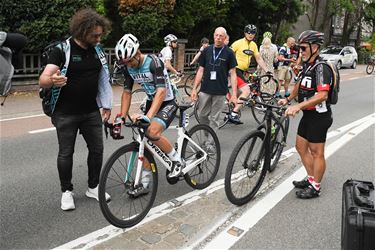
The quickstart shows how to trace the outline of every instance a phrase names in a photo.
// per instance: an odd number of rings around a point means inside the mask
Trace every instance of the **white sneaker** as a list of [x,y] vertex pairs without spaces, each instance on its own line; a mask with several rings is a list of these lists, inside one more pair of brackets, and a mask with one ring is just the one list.
[[70,210],[74,210],[75,208],[74,200],[73,197],[73,193],[70,191],[68,190],[63,193],[62,192],[61,205],[61,209],[65,211]]
[[[97,199],[95,200],[99,201],[98,193],[98,189],[99,185],[97,187],[92,189],[90,188],[88,188],[87,192],[86,190],[86,195],[87,197]],[[107,193],[105,193],[106,201],[109,201],[111,198],[109,194]]]

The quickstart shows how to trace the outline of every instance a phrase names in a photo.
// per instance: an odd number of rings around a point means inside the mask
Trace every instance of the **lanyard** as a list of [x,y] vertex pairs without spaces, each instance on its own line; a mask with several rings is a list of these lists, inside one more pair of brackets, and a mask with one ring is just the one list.
[[215,48],[213,45],[213,55],[214,65],[216,61],[220,55],[225,46],[222,47],[217,56],[215,56],[216,52],[215,54]]

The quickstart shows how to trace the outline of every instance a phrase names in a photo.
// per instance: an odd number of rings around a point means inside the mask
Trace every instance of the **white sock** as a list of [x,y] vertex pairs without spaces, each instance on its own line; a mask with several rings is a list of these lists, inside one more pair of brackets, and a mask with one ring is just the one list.
[[233,111],[232,111],[231,115],[234,116],[238,116],[238,113]]
[[152,173],[150,170],[148,170],[144,169],[142,172],[142,176],[141,181],[144,188],[147,188],[149,185]]
[[177,161],[181,162],[181,159],[177,152],[173,147],[172,150],[172,151],[168,153],[167,154],[169,158],[173,161]]

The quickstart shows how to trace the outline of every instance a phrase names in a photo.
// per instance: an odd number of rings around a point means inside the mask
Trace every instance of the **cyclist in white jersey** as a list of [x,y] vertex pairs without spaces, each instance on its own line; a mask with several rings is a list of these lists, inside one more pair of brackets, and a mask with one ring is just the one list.
[[[140,114],[136,113],[131,115],[131,120],[143,120],[150,123],[147,131],[146,136],[165,153],[170,157],[173,162],[172,170],[167,177],[178,177],[182,172],[183,163],[181,159],[170,142],[162,133],[170,124],[174,118],[177,110],[177,106],[172,88],[167,76],[167,72],[161,60],[156,56],[143,54],[139,49],[139,43],[137,38],[131,34],[125,34],[118,42],[115,48],[116,57],[120,63],[126,65],[124,72],[124,88],[121,101],[121,116],[126,118],[131,104],[131,94],[134,82],[138,82],[145,91],[148,97],[146,105],[146,110],[144,114]],[[145,192],[148,192],[147,187],[145,187]]]
[[179,72],[173,67],[171,62],[173,58],[173,49],[176,49],[177,47],[177,38],[175,35],[171,34],[170,34],[164,37],[164,41],[166,45],[160,52],[159,56],[162,61],[163,62],[165,67],[170,73],[175,74],[179,76],[182,74]]

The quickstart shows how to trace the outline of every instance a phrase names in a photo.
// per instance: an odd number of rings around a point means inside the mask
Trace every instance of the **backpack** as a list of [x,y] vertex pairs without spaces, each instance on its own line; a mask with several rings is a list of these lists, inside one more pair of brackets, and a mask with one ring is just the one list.
[[329,103],[333,105],[337,104],[338,100],[338,94],[340,90],[340,74],[336,66],[329,62],[323,61],[321,62],[319,62],[316,64],[314,66],[311,70],[317,66],[321,64],[321,65],[325,65],[330,71],[332,75],[333,81],[333,82],[330,87],[329,94]]
[[[61,74],[65,76],[69,61],[65,59],[70,57],[70,48],[69,39],[63,41],[56,41],[46,46],[43,50],[41,54],[41,73],[47,65],[50,54],[55,47],[59,48],[64,59],[60,66]],[[41,87],[39,90],[39,96],[42,100],[42,105],[43,111],[47,116],[51,116],[53,113],[60,93],[61,89],[60,87],[52,86],[53,87],[45,88]]]

